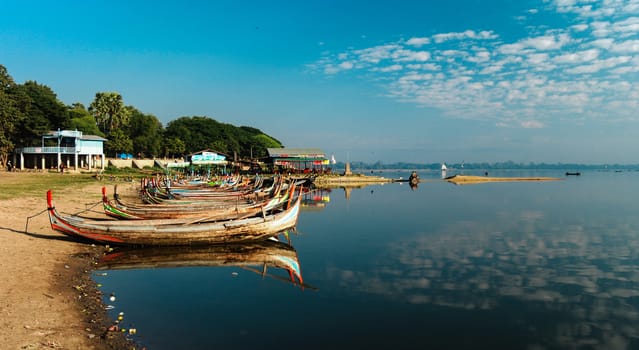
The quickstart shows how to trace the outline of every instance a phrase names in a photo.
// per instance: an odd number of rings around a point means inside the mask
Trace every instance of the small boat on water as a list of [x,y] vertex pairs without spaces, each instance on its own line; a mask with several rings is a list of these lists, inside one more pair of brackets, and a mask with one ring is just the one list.
[[212,244],[255,241],[277,236],[281,232],[296,226],[301,200],[301,194],[294,201],[290,197],[287,209],[280,211],[244,219],[214,221],[206,217],[194,219],[130,220],[125,221],[115,220],[108,221],[89,219],[73,215],[61,215],[56,209],[53,203],[51,189],[47,193],[47,207],[52,229],[72,237],[89,240],[94,242],[118,245],[185,245]]
[[566,172],[565,175],[568,176],[579,176],[582,174],[579,172]]
[[409,177],[409,182],[411,185],[415,185],[419,183],[420,181],[419,176],[416,171],[413,171]]

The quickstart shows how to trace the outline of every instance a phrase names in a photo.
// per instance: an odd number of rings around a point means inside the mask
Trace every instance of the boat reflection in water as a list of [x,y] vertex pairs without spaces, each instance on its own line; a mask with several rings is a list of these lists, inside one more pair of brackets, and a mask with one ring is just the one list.
[[[303,280],[296,250],[290,244],[272,239],[245,243],[191,246],[130,248],[126,247],[118,248],[102,257],[98,262],[96,270],[150,269],[161,268],[196,267],[239,267],[260,274],[264,277],[268,277],[288,282],[302,288],[307,288]],[[270,273],[266,270],[270,267],[287,271],[288,277]]]

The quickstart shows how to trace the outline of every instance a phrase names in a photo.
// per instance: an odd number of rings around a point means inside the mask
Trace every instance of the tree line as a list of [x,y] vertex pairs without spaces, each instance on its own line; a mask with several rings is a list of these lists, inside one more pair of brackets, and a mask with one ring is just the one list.
[[125,105],[123,98],[118,92],[97,92],[94,99],[88,107],[78,102],[66,105],[58,99],[54,91],[48,86],[30,80],[20,85],[15,82],[4,66],[0,64],[0,164],[4,166],[15,148],[41,145],[41,136],[53,130],[78,130],[85,134],[101,136],[109,140],[105,144],[105,154],[112,157],[120,153],[126,153],[148,157],[179,157],[205,149],[209,149],[242,159],[267,157],[267,147],[283,147],[280,141],[256,128],[245,126],[238,127],[204,116],[184,116],[171,121],[165,127],[156,116],[142,112],[130,105]]

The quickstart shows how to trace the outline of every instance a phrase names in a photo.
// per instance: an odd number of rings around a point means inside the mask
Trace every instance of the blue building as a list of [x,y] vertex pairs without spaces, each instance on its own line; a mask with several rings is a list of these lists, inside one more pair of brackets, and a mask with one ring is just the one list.
[[79,168],[85,168],[89,170],[96,168],[104,169],[106,162],[104,152],[104,142],[108,140],[99,136],[93,135],[83,135],[82,131],[72,130],[60,130],[50,132],[42,136],[42,141],[41,146],[16,148],[14,151],[13,161],[16,167],[22,170],[26,168],[33,169],[48,169],[52,168],[59,169],[62,164],[66,168],[72,168],[76,170]]

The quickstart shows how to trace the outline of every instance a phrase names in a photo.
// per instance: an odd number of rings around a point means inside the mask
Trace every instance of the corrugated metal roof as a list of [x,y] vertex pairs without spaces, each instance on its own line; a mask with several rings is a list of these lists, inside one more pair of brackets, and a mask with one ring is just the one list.
[[326,158],[325,153],[321,149],[317,148],[267,148],[267,152],[271,158]]
[[108,140],[102,137],[95,135],[84,135],[80,138],[83,140],[103,141],[108,141]]

